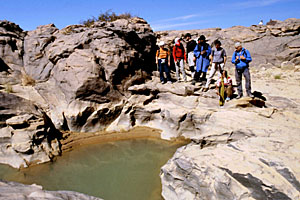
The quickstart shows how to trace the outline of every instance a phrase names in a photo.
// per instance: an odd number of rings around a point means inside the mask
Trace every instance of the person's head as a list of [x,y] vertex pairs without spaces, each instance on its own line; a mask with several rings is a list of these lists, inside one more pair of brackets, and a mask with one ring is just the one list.
[[227,78],[228,76],[228,72],[225,70],[223,70],[222,73],[223,78]]
[[242,46],[240,42],[236,42],[235,44],[235,48],[237,52],[240,52],[242,50]]
[[206,39],[204,35],[201,35],[198,39],[198,43],[205,43]]
[[185,38],[188,42],[191,38],[191,35],[192,34],[188,33],[185,35]]
[[221,42],[218,40],[216,40],[215,39],[214,44],[217,49],[221,47]]
[[179,38],[175,38],[174,43],[175,41],[175,45],[178,44],[180,44],[181,39]]
[[164,41],[160,41],[158,44],[158,45],[160,48],[164,48],[165,42]]

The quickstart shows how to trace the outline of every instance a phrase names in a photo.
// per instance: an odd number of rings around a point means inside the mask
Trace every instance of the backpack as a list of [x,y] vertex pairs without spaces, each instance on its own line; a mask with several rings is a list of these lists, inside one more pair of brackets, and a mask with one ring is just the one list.
[[[242,53],[242,54],[246,59],[248,55],[247,54],[246,49],[245,48]],[[234,54],[235,52],[234,57],[236,57],[237,53],[235,50]]]
[[[175,45],[175,53],[176,57],[179,57],[177,58],[182,57],[184,56],[184,48],[182,44],[180,44],[180,46]],[[178,49],[180,50],[182,51],[178,51]]]

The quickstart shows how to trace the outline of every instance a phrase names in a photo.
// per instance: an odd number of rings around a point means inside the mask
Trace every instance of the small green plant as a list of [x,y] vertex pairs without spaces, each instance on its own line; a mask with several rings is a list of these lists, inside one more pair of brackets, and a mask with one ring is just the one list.
[[281,75],[275,75],[274,78],[277,79],[281,79]]
[[110,9],[103,13],[100,13],[98,17],[94,17],[94,15],[92,18],[79,22],[82,24],[88,27],[92,26],[96,21],[105,22],[110,22],[115,21],[119,19],[129,19],[135,17],[130,13],[126,12],[122,14],[117,14]]

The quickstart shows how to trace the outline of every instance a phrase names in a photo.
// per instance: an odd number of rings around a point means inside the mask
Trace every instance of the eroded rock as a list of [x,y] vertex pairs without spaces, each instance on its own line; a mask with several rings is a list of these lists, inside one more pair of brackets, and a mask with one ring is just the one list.
[[101,200],[100,198],[89,196],[81,193],[70,191],[50,191],[44,190],[41,186],[34,184],[30,185],[26,185],[19,183],[12,182],[0,181],[0,188],[1,198],[3,198],[9,200],[24,200],[28,199],[37,200],[43,199],[56,200],[63,200],[68,199],[73,200],[77,199],[88,200]]

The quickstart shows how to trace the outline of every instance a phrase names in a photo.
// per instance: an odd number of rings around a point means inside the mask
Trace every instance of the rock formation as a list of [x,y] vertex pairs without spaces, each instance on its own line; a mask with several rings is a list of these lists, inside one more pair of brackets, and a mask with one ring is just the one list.
[[[128,130],[137,126],[147,126],[162,130],[161,137],[167,139],[181,137],[190,138],[193,142],[181,148],[177,152],[161,170],[161,177],[163,188],[162,196],[166,199],[300,199],[300,171],[297,163],[300,159],[299,132],[300,95],[296,92],[300,89],[299,45],[300,19],[289,19],[272,25],[244,27],[238,26],[226,29],[215,29],[161,32],[153,33],[149,25],[139,17],[128,20],[119,20],[107,23],[99,22],[90,27],[75,25],[59,30],[52,24],[38,27],[35,31],[24,32],[15,24],[5,21],[0,22],[0,69],[1,94],[0,113],[1,119],[0,140],[1,147],[0,162],[19,167],[51,160],[53,156],[60,154],[60,146],[61,132],[66,130],[79,132],[112,131]],[[183,35],[188,31],[195,37],[204,33],[211,43],[214,39],[220,39],[230,59],[235,41],[240,41],[251,53],[253,60],[251,64],[252,86],[255,98],[234,99],[225,103],[225,107],[218,107],[218,97],[213,87],[207,92],[201,92],[202,85],[186,83],[161,84],[155,69],[154,60],[156,37],[170,44],[175,38]],[[229,61],[226,66],[230,76],[234,77],[234,68]],[[9,161],[7,155],[14,158]]]
[[[40,26],[35,30],[27,32],[22,31],[16,24],[6,21],[0,21],[0,50],[1,54],[0,77],[2,88],[5,93],[1,93],[1,103],[6,103],[10,98],[17,107],[3,107],[2,130],[4,140],[2,149],[11,148],[12,153],[36,155],[39,150],[33,151],[34,147],[42,144],[40,138],[37,145],[34,138],[44,135],[46,139],[50,134],[48,128],[51,123],[51,131],[55,135],[53,139],[59,140],[58,129],[82,132],[103,130],[121,114],[127,94],[131,94],[126,89],[132,85],[145,82],[153,68],[156,38],[149,25],[143,20],[139,18],[135,18],[128,20],[119,20],[109,23],[97,22],[91,27],[86,27],[82,25],[75,25],[59,30],[52,24]],[[48,150],[53,148],[54,142],[48,138],[49,147],[42,146],[43,151],[47,153],[49,158],[40,155],[36,158],[13,160],[7,160],[6,149],[0,162],[9,164],[15,167],[27,166],[33,163],[38,163],[48,161],[55,155],[59,154],[59,141],[54,151]],[[32,114],[32,108],[17,118],[9,119],[19,113],[20,102],[25,102],[33,107],[37,107],[38,113]],[[13,122],[15,127],[21,127],[22,134],[15,134],[11,129]],[[14,145],[18,141],[22,142],[22,147]],[[47,117],[48,121],[43,120],[43,115]],[[45,133],[41,134],[39,129],[43,129]]]
[[0,181],[0,197],[1,199],[12,200],[25,200],[29,199],[34,200],[39,200],[43,199],[52,200],[66,200],[64,199],[73,200],[79,200],[77,199],[86,200],[102,200],[99,198],[93,197],[83,194],[77,192],[69,191],[47,191],[42,189],[42,186],[36,185],[35,184],[31,185],[26,185],[18,183],[12,182],[10,182]]

